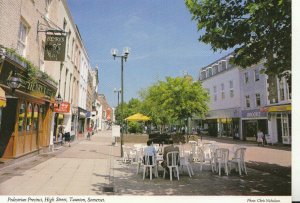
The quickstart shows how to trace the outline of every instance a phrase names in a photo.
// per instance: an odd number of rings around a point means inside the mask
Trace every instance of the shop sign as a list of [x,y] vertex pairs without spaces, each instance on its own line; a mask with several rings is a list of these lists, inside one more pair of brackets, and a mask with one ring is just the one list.
[[253,110],[246,110],[242,111],[242,117],[245,118],[252,118],[263,117],[267,117],[267,113],[265,112],[261,112],[260,109],[257,109]]
[[25,84],[26,89],[27,89],[32,92],[38,92],[48,96],[51,98],[55,95],[55,91],[52,89],[51,89],[45,85],[41,83],[35,82],[25,81],[26,85]]
[[109,107],[106,111],[106,118],[107,120],[111,120],[111,109]]
[[70,111],[70,103],[68,102],[62,102],[59,107],[58,109],[58,105],[56,102],[54,105],[54,112],[59,113],[69,113]]
[[45,49],[44,54],[44,60],[51,61],[64,61],[65,57],[65,56],[66,36],[62,35],[46,35]]
[[276,106],[266,107],[268,108],[268,112],[278,112],[287,111],[291,111],[291,105],[279,105],[281,106]]

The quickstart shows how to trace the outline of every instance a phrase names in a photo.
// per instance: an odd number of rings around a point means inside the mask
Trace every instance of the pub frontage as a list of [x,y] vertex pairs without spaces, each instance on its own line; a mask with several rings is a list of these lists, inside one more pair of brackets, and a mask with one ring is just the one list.
[[[53,114],[54,99],[57,89],[57,83],[46,74],[35,69],[26,61],[11,52],[1,53],[2,62],[0,60],[0,90],[1,94],[0,121],[0,158],[17,158],[27,154],[35,152],[49,146],[52,114]],[[14,76],[20,78],[20,86],[16,89],[11,88],[8,84],[8,80]]]

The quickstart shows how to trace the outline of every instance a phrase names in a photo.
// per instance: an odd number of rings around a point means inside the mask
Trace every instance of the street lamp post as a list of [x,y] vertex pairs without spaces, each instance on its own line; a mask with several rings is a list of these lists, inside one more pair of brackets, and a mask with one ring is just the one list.
[[125,60],[125,63],[127,59],[130,51],[131,50],[127,47],[126,46],[123,50],[123,54],[122,55],[118,55],[118,51],[117,49],[113,49],[112,48],[111,53],[114,59],[114,61],[116,57],[121,58],[121,115],[120,117],[121,121],[120,125],[121,123],[121,157],[123,157],[123,133],[124,129],[123,120],[123,108],[124,96],[123,79],[123,65]]
[[115,87],[114,89],[114,93],[117,93],[117,96],[118,100],[117,101],[118,103],[117,103],[119,107],[119,94],[121,93],[121,87],[118,91]]

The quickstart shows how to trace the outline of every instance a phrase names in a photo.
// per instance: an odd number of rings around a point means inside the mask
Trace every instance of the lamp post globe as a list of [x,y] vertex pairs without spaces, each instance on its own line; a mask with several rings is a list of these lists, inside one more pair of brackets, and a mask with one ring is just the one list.
[[16,91],[14,90],[20,87],[22,82],[22,81],[18,76],[16,72],[17,71],[13,71],[11,76],[7,79],[7,84],[12,90],[12,92]]
[[121,124],[121,145],[120,143],[121,149],[121,157],[123,157],[123,135],[124,131],[123,116],[123,110],[124,96],[123,79],[123,65],[125,60],[125,63],[127,59],[130,52],[130,48],[129,47],[125,47],[123,50],[123,51],[122,55],[118,55],[118,50],[114,48],[112,50],[111,48],[111,53],[114,59],[114,61],[116,57],[121,58],[121,89],[119,90],[121,93],[121,106],[120,111],[121,109],[120,117],[121,121],[120,126]]

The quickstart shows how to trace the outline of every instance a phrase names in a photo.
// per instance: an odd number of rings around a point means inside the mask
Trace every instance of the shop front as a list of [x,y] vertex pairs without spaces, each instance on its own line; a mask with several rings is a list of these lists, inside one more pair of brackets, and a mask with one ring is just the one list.
[[263,109],[265,108],[261,108],[259,109],[243,110],[241,111],[242,117],[242,130],[243,128],[242,139],[245,140],[249,140],[256,141],[257,133],[259,129],[266,135],[268,134],[268,127],[267,112]]
[[213,136],[217,136],[222,137],[220,136],[228,137],[232,137],[236,139],[240,139],[240,113],[239,108],[233,108],[229,109],[226,109],[209,111],[207,118],[203,122],[204,129],[208,131],[208,135]]
[[[13,55],[8,53],[2,63],[0,71],[0,88],[1,86],[0,102],[1,106],[0,115],[1,124],[0,129],[0,157],[5,158],[16,158],[38,150],[49,145],[52,113],[50,106],[52,105],[57,88],[55,83],[47,79],[45,75],[37,75],[30,74],[30,67]],[[19,88],[13,91],[6,81],[13,76],[18,76],[21,80],[21,84]]]
[[266,107],[268,115],[270,134],[273,138],[275,143],[278,142],[278,143],[289,144],[289,146],[292,142],[291,125],[292,121],[291,114],[291,104],[281,104],[283,105],[278,105],[268,106]]
[[[55,114],[54,119],[54,130],[53,141],[56,142],[62,140],[62,135],[65,133],[70,132],[71,128],[71,124],[70,103],[68,102],[63,102],[59,105],[55,103],[54,106],[54,110]],[[61,135],[59,134],[62,133]]]
[[77,128],[78,133],[78,137],[83,138],[87,127],[86,124],[87,112],[89,111],[86,111],[86,110],[79,107],[78,108],[78,130]]

